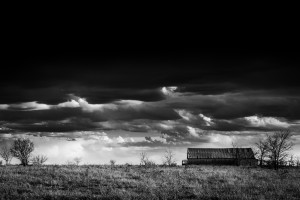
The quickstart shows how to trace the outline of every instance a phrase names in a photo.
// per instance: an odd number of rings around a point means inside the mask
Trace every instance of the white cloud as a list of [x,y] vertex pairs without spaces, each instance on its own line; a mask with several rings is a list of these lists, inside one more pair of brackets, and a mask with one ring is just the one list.
[[170,124],[169,124],[160,123],[157,125],[163,129],[168,130],[170,130],[174,128],[174,126]]
[[143,101],[135,100],[121,100],[119,101],[115,101],[115,103],[127,106],[131,106],[140,105],[144,102]]
[[168,87],[162,87],[161,91],[164,95],[169,96],[174,96],[175,94],[175,90],[179,87],[175,86],[172,86]]
[[104,109],[110,109],[114,110],[117,109],[117,106],[113,104],[90,104],[83,98],[79,98],[79,97],[76,99],[83,111],[91,112],[96,111],[100,111],[98,110],[102,111]]
[[80,107],[80,105],[77,101],[73,100],[69,101],[62,103],[60,103],[56,106],[59,107],[70,107],[71,108]]
[[200,138],[199,137],[198,130],[197,129],[190,126],[187,126],[188,131],[192,137]]
[[117,143],[125,143],[126,142],[124,138],[120,136],[116,139],[117,141]]
[[9,108],[15,109],[28,110],[46,110],[51,108],[51,106],[46,104],[36,103],[38,102],[34,101],[32,102],[28,102],[17,104],[13,104],[9,105]]
[[100,141],[107,144],[109,143],[113,143],[113,140],[107,136],[98,136],[94,135],[90,137],[96,140]]
[[249,117],[244,117],[245,120],[249,122],[251,126],[258,127],[281,127],[286,128],[290,126],[287,122],[283,122],[277,119],[278,118],[270,117],[265,117],[251,116]]
[[183,109],[175,109],[175,113],[176,111],[181,117],[187,121],[195,120],[197,119],[194,115],[187,111]]
[[199,115],[205,122],[207,126],[210,126],[215,123],[212,122],[212,119],[202,114],[199,114]]
[[10,106],[7,104],[0,104],[0,108],[1,110],[5,110]]
[[[9,134],[0,134],[0,138],[12,138],[13,136],[14,135],[7,133]],[[1,128],[0,128],[1,131],[3,129]]]

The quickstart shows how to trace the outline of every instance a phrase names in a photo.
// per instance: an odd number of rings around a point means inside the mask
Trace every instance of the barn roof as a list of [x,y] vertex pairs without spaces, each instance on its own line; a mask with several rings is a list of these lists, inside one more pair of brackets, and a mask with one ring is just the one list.
[[235,158],[238,156],[239,158],[250,159],[255,159],[254,154],[251,148],[188,148],[187,150],[187,154],[190,155],[190,158]]

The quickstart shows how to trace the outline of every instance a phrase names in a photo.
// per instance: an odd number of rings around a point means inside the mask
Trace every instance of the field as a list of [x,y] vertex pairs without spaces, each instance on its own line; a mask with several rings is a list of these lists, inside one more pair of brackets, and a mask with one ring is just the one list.
[[146,168],[139,166],[124,166],[109,167],[111,166],[30,166],[26,167],[18,166],[0,166],[0,198],[3,199],[273,199],[300,199],[300,169],[282,169],[277,172],[269,169],[238,167],[232,166],[211,166],[191,167],[187,168],[181,167],[156,167]]

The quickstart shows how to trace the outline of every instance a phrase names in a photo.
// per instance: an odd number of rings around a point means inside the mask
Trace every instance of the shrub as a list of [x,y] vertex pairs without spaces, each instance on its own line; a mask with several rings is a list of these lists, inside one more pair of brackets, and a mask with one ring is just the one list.
[[35,165],[41,165],[45,163],[48,159],[46,156],[42,155],[36,155],[38,156],[34,156],[31,160],[32,164]]
[[79,165],[82,160],[83,159],[79,157],[75,157],[74,160],[75,165]]
[[116,161],[114,160],[110,160],[110,165],[112,169],[115,165]]
[[11,149],[11,152],[13,156],[20,160],[22,165],[25,166],[27,166],[29,163],[29,159],[34,149],[34,145],[33,142],[28,139],[24,139],[18,138],[19,139],[15,140]]
[[6,163],[6,165],[9,165],[11,160],[13,156],[11,152],[11,148],[8,146],[4,146],[0,148],[0,158],[1,156]]

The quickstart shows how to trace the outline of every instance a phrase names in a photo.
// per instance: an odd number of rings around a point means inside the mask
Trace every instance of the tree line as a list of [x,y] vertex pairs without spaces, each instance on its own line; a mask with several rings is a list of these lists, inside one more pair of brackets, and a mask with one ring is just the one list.
[[[13,157],[17,158],[21,163],[21,165],[25,166],[29,165],[30,161],[33,165],[41,165],[45,163],[46,162],[48,158],[44,155],[40,155],[32,156],[32,152],[34,151],[34,143],[28,139],[19,138],[15,140],[11,146],[6,145],[0,148],[0,157],[2,157],[5,162],[6,165],[9,165]],[[175,155],[170,149],[168,149],[163,156],[163,165],[172,166],[176,166]],[[150,160],[148,155],[145,151],[140,154],[140,165],[151,166],[157,165],[155,163],[155,162]],[[79,165],[81,161],[81,158],[77,157],[75,157],[73,162],[71,161],[67,161],[67,165]],[[116,162],[115,160],[110,160],[110,166],[114,166]]]
[[261,139],[255,144],[256,148],[256,152],[255,152],[259,162],[259,166],[269,166],[275,169],[277,169],[281,166],[300,166],[300,162],[299,158],[295,160],[293,156],[288,153],[292,148],[294,144],[291,141],[291,137],[292,135],[290,130],[288,129],[282,129],[284,130],[279,130],[274,132],[273,134],[269,134],[265,136],[265,137]]
[[[269,134],[255,143],[256,148],[255,155],[259,162],[259,166],[269,166],[275,169],[277,169],[281,166],[287,165],[292,166],[300,166],[300,162],[299,158],[295,159],[293,156],[288,154],[289,150],[291,150],[294,144],[290,141],[291,139],[291,131],[287,129],[276,131],[272,134]],[[29,165],[29,161],[34,165],[41,165],[46,162],[48,158],[44,155],[40,155],[32,156],[32,152],[34,151],[34,143],[28,139],[18,138],[13,143],[11,146],[4,146],[0,148],[0,155],[6,163],[6,165],[9,165],[13,157],[17,158],[21,163],[21,165],[25,166]],[[168,166],[176,166],[175,154],[171,149],[167,149],[162,157],[163,165]],[[140,165],[147,166],[155,166],[156,164],[154,161],[150,160],[148,155],[145,151],[140,154]],[[74,164],[79,165],[81,158],[75,158],[73,162],[68,161],[67,164]],[[111,160],[109,165],[114,166],[116,162],[115,160]],[[234,143],[231,145],[235,148],[240,148]]]
[[33,165],[41,165],[46,162],[48,158],[44,155],[40,155],[32,156],[32,152],[34,151],[34,143],[28,139],[19,138],[15,140],[11,146],[6,145],[0,148],[0,155],[6,163],[6,165],[9,165],[13,157],[17,158],[21,163],[21,165],[25,166],[29,165],[29,162],[32,162]]

